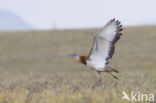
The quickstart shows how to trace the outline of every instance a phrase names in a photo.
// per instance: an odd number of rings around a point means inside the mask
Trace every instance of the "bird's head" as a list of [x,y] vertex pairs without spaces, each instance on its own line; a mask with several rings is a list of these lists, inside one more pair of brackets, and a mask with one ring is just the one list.
[[71,57],[76,60],[80,59],[79,58],[79,55],[77,53],[73,53],[69,55]]

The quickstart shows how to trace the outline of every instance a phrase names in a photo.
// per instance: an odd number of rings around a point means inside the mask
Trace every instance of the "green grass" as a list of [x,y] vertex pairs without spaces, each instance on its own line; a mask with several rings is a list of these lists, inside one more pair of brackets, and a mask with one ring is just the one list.
[[[122,37],[116,45],[115,53],[110,63],[121,72],[118,74],[119,80],[116,80],[108,74],[104,73],[102,74],[103,84],[93,90],[90,89],[92,85],[97,79],[94,72],[90,69],[74,61],[67,55],[75,51],[81,55],[87,55],[91,47],[93,40],[93,35],[98,31],[97,29],[87,30],[81,30],[39,31],[29,31],[7,32],[0,32],[0,103],[131,103],[128,101],[122,101],[121,99],[123,90],[127,92],[134,91],[139,91],[143,93],[152,93],[156,95],[156,45],[156,27],[126,27],[124,29]],[[141,103],[147,103],[146,101]]]

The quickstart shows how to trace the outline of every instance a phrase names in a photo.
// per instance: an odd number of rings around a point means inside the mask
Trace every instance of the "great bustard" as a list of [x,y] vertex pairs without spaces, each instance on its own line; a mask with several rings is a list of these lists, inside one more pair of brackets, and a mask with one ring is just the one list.
[[71,56],[79,62],[95,70],[98,78],[98,81],[92,86],[94,87],[102,81],[100,73],[102,72],[106,72],[110,74],[115,78],[118,79],[116,76],[111,73],[111,72],[115,72],[118,73],[118,70],[114,69],[110,64],[109,61],[112,57],[114,53],[115,48],[115,44],[119,39],[122,34],[121,32],[122,30],[122,26],[118,20],[113,19],[109,21],[94,37],[94,41],[91,49],[88,56],[80,56],[76,53],[71,54]]

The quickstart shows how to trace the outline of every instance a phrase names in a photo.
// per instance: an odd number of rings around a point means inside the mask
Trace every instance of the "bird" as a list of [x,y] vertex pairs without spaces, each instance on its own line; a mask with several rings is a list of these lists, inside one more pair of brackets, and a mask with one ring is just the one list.
[[122,34],[122,30],[123,30],[121,22],[118,20],[112,19],[104,25],[100,31],[98,31],[94,37],[94,38],[93,42],[92,47],[88,55],[86,56],[81,56],[76,53],[71,53],[73,54],[69,55],[77,61],[81,63],[94,70],[95,70],[96,75],[98,79],[92,87],[93,88],[100,84],[102,81],[101,77],[101,73],[104,72],[108,73],[114,77],[116,79],[118,79],[118,77],[111,73],[114,72],[119,73],[119,71],[113,68],[113,67],[110,63],[110,59],[111,59],[114,53],[115,49],[115,45],[120,38],[120,37]]

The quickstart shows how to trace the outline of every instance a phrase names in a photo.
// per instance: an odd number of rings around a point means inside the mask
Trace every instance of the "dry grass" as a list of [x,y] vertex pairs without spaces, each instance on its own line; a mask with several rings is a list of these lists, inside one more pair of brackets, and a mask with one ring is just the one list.
[[117,44],[115,53],[113,58],[111,62],[113,66],[121,72],[118,75],[120,79],[116,80],[109,75],[105,73],[102,74],[103,80],[103,84],[99,87],[93,90],[90,89],[91,85],[96,81],[96,77],[93,71],[86,67],[80,64],[75,62],[67,56],[73,52],[77,52],[82,55],[87,55],[91,47],[93,39],[93,35],[98,31],[96,30],[73,30],[51,31],[40,31],[18,32],[1,32],[0,35],[0,103],[122,103],[130,103],[127,101],[121,101],[122,93],[123,90],[128,92],[133,91],[140,91],[144,93],[151,93],[156,94],[156,54],[156,27],[130,27],[124,29],[123,35],[120,40]]

